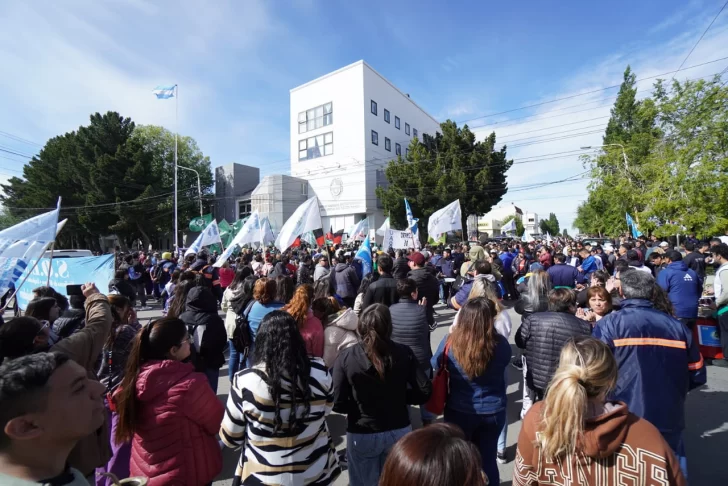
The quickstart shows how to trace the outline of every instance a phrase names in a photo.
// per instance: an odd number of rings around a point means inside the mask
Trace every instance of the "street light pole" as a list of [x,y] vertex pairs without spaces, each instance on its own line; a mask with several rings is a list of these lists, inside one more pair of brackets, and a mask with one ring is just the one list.
[[200,215],[202,218],[203,214],[203,205],[202,200],[201,183],[200,176],[199,172],[193,169],[189,168],[179,165],[177,165],[177,168],[194,172],[197,176],[198,191],[199,197]]

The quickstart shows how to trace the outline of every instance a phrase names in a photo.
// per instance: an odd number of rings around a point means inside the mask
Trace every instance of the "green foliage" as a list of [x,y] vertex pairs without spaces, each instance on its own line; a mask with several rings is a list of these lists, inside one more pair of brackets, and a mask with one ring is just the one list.
[[522,221],[522,217],[519,215],[510,215],[505,218],[502,222],[502,226],[506,225],[510,221],[515,218],[516,222],[516,236],[521,237],[525,233],[525,228]]
[[558,235],[560,231],[560,226],[557,218],[555,213],[550,213],[549,218],[540,220],[539,225],[540,231],[541,229],[541,234],[545,235],[547,233],[551,235]]
[[0,231],[4,230],[17,224],[21,222],[22,220],[3,209],[0,213]]
[[391,161],[386,168],[386,176],[389,183],[388,187],[377,187],[376,194],[381,201],[385,211],[389,214],[392,227],[406,228],[404,198],[408,199],[415,217],[421,220],[419,228],[427,242],[426,221],[430,214],[459,198],[463,217],[462,226],[467,229],[466,219],[468,215],[486,213],[499,202],[507,190],[506,172],[513,162],[506,159],[506,147],[495,150],[496,138],[494,133],[481,142],[477,142],[474,135],[467,126],[458,128],[455,122],[449,120],[441,124],[441,132],[432,137],[426,135],[422,143],[416,138],[410,143],[408,155]]
[[[62,197],[61,217],[69,220],[59,238],[59,246],[78,246],[95,250],[99,245],[98,236],[115,234],[128,244],[141,238],[145,245],[160,235],[171,231],[172,213],[174,135],[160,127],[136,127],[132,120],[112,111],[103,114],[93,114],[88,125],[49,140],[37,156],[25,165],[22,178],[15,177],[2,187],[4,193],[0,199],[14,218],[26,219],[55,206],[58,196]],[[201,174],[203,191],[207,191],[213,185],[209,159],[204,157],[194,141],[188,137],[180,137],[179,142],[179,164],[197,169]],[[180,204],[180,221],[186,221],[199,211],[197,203],[197,178],[192,172],[180,171],[179,178]]]
[[562,235],[565,237],[569,237],[567,229],[568,228],[564,228],[562,231]]

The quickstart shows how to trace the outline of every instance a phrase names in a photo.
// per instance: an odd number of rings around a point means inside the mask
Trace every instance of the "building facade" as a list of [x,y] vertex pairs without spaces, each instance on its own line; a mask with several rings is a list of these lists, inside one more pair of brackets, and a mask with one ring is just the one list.
[[[422,139],[424,134],[434,135],[439,129],[439,123],[406,95],[362,60],[290,90],[291,176],[309,183],[307,197],[318,196],[324,229],[346,230],[363,218],[368,217],[371,233],[384,222],[383,209],[375,194],[375,187],[387,184],[384,170],[388,162],[397,158],[400,154],[405,157],[412,138]],[[282,198],[300,198],[299,190],[291,193],[284,191]]]
[[487,214],[478,217],[478,229],[479,233],[486,233],[490,236],[497,236],[502,234],[502,228],[506,219],[511,216],[520,216],[524,227],[524,231],[530,234],[540,234],[539,223],[539,219],[537,214],[526,210],[524,210],[512,203],[509,205],[504,205],[493,208]]
[[231,163],[215,168],[215,193],[214,216],[219,221],[223,219],[232,222],[249,216],[252,211],[252,205],[251,198],[253,190],[260,184],[260,169],[255,167],[235,163]]
[[261,182],[253,191],[251,195],[252,208],[257,210],[261,216],[268,216],[273,231],[276,235],[284,223],[293,213],[297,207],[309,198],[308,181],[286,175],[271,175],[263,178]]

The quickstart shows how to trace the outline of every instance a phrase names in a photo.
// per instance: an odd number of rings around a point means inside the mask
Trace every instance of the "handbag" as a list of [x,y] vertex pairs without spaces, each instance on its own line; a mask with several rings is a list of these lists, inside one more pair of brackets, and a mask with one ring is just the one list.
[[441,415],[444,410],[449,392],[448,352],[450,347],[449,339],[446,343],[442,361],[438,369],[432,382],[432,393],[430,398],[424,406],[430,412],[437,415]]

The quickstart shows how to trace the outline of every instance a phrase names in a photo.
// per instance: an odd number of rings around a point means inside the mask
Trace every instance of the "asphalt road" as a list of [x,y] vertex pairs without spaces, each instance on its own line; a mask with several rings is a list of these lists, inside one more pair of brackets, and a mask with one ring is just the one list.
[[[687,400],[685,441],[689,465],[689,479],[692,486],[728,484],[728,467],[724,463],[728,449],[728,369],[708,366],[708,384],[690,393]],[[521,424],[519,414],[521,409],[522,387],[522,373],[509,365],[508,376],[508,411],[507,464],[499,465],[501,484],[510,485],[512,481],[513,460]],[[344,450],[346,446],[346,417],[333,413],[328,418],[329,428],[337,450]],[[217,486],[231,485],[240,452],[224,449],[224,469],[213,484]],[[432,350],[436,349],[452,321],[454,312],[441,306],[436,306],[438,327],[431,335]],[[220,372],[218,395],[221,401],[226,401],[229,388],[226,366]],[[515,354],[517,349],[512,338],[520,323],[520,316],[511,309],[507,309],[514,325],[510,341]],[[144,323],[151,317],[160,317],[159,309],[139,313],[140,320]],[[410,414],[413,428],[421,427],[419,412],[412,408]],[[339,486],[349,485],[348,476],[345,470],[333,485]]]

